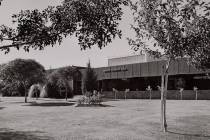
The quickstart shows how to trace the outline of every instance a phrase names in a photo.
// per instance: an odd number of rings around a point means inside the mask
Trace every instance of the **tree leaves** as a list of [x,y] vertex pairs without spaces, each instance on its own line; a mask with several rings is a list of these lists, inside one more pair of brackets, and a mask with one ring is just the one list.
[[[58,43],[61,44],[62,40],[69,35],[75,35],[78,39],[81,49],[91,48],[91,47],[96,45],[100,48],[104,47],[113,40],[116,36],[121,37],[121,32],[118,28],[119,22],[121,19],[122,13],[123,15],[121,5],[126,5],[129,3],[125,0],[97,0],[64,0],[62,4],[58,6],[54,7],[50,6],[42,11],[36,10],[26,10],[12,16],[14,22],[18,27],[14,29],[4,26],[1,28],[5,30],[0,30],[0,42],[5,41],[5,37],[12,42],[13,46],[17,46],[19,47],[24,46],[24,50],[29,52],[30,48],[39,49],[45,49],[43,48],[50,45],[53,46]],[[7,47],[13,47],[5,45],[6,46],[0,46],[0,49],[7,51]]]
[[97,82],[97,76],[94,70],[94,69],[91,68],[90,60],[87,65],[87,67],[85,71],[85,73],[83,79],[83,91],[86,92],[94,92],[92,91],[97,90],[97,85],[98,87]]
[[22,83],[24,82],[29,84],[32,83],[43,82],[45,78],[45,70],[43,66],[37,62],[33,60],[29,59],[28,60],[20,59],[16,59],[12,61],[11,61],[6,64],[3,65],[0,70],[0,79],[4,81],[3,82],[10,84],[16,82],[14,83],[20,82],[18,83]]
[[[210,43],[209,39],[210,35],[210,18],[208,15],[210,11],[208,8],[210,4],[205,2],[206,1],[190,0],[186,1],[182,0],[167,0],[167,4],[164,0],[138,0],[138,2],[130,5],[133,12],[135,23],[132,27],[136,33],[136,39],[128,42],[136,50],[142,48],[148,52],[153,54],[159,50],[154,50],[158,46],[162,51],[158,51],[163,55],[157,55],[160,56],[164,55],[171,59],[175,59],[181,57],[188,57],[195,66],[199,68],[210,68],[208,61],[210,57]],[[153,47],[144,45],[146,39],[155,41],[151,42]]]

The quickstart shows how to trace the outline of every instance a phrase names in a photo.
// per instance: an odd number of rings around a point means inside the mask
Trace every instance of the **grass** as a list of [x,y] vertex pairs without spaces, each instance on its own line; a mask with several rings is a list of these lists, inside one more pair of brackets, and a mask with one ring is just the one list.
[[75,101],[70,99],[67,103],[64,99],[41,99],[37,100],[33,99],[29,99],[29,103],[23,103],[24,98],[12,97],[2,97],[0,104],[0,140],[80,140],[178,140],[210,140],[210,101],[200,100],[196,101],[194,100],[167,100],[167,109],[168,131],[167,133],[162,133],[160,127],[160,100],[113,100],[104,102],[104,107],[75,107]]

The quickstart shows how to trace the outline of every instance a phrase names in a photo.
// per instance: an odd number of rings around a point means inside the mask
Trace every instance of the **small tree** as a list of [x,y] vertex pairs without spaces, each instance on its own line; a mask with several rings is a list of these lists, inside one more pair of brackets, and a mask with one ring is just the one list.
[[[210,68],[210,42],[209,38],[210,30],[210,4],[202,0],[137,0],[136,4],[131,2],[131,8],[133,12],[134,18],[134,24],[132,27],[136,33],[136,39],[129,39],[129,43],[133,48],[135,50],[143,49],[153,55],[157,57],[162,57],[165,59],[165,63],[162,67],[161,94],[161,112],[162,128],[164,132],[167,131],[166,114],[166,95],[168,87],[168,77],[169,69],[171,62],[178,58],[184,57],[188,58],[189,62],[198,68],[207,69],[205,68]],[[150,41],[150,45],[147,44],[148,40]]]
[[[68,93],[72,92],[71,91],[71,87],[70,87],[68,82],[71,80],[72,80],[78,76],[79,76],[79,72],[80,73],[77,68],[73,67],[69,67],[71,66],[67,67],[66,67],[58,69],[54,71],[47,76],[47,80],[50,85],[50,86],[47,87],[53,90],[52,92],[54,93],[59,92],[60,97],[63,95],[61,95],[64,90],[65,93],[65,98],[67,101],[68,97]],[[49,89],[48,91],[50,92]]]
[[128,89],[127,87],[125,90],[125,99],[127,99],[127,95],[130,91],[129,87]]
[[[81,73],[74,67],[66,67],[64,68],[58,69],[58,73],[61,80],[62,78],[61,83],[61,85],[65,85],[65,87],[69,87],[66,85],[68,85],[68,81],[71,80],[75,79],[76,77],[77,79],[78,73]],[[67,90],[69,89],[65,88],[65,97],[66,101],[68,97]]]
[[152,96],[151,94],[152,90],[151,86],[149,84],[148,87],[145,89],[148,91],[150,100],[151,100]]
[[184,88],[180,88],[179,90],[180,96],[181,101],[183,98],[183,94]]
[[94,69],[91,68],[90,60],[87,65],[87,67],[85,71],[85,74],[83,80],[83,84],[82,88],[84,89],[82,89],[84,94],[87,92],[89,92],[93,93],[94,90],[97,90],[98,87],[97,76],[94,70]]
[[195,90],[195,96],[196,94],[195,100],[199,99],[198,98],[198,89],[195,85],[193,88],[194,92]]
[[0,71],[0,79],[6,84],[16,83],[21,84],[24,86],[25,98],[25,104],[27,101],[27,92],[29,86],[36,83],[40,83],[44,82],[45,78],[45,70],[43,66],[34,60],[28,59],[27,60],[21,59],[16,59],[14,60],[9,62],[3,66]]

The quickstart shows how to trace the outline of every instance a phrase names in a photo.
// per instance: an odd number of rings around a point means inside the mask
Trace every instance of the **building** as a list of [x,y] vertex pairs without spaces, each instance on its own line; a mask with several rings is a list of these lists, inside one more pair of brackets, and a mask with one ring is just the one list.
[[[159,59],[155,59],[155,58],[146,54],[141,54],[137,55],[125,57],[112,58],[108,60],[108,67],[93,68],[97,75],[98,85],[98,89],[96,90],[102,91],[105,96],[110,98],[114,98],[113,88],[118,91],[118,98],[124,98],[125,89],[129,89],[129,95],[127,95],[127,98],[143,98],[147,99],[149,95],[146,90],[149,85],[152,89],[152,98],[156,99],[160,98],[160,92],[158,88],[161,84],[161,77],[163,69],[163,66],[165,66],[166,60],[163,58]],[[184,90],[183,99],[196,99],[193,91],[194,87],[197,87],[199,91],[198,99],[210,99],[210,70],[203,71],[199,70],[192,66],[188,64],[187,58],[179,58],[179,59],[172,61],[170,65],[169,72],[167,99],[180,99],[180,93],[179,91],[182,87]],[[85,75],[85,67],[76,67],[79,71],[78,70],[80,76],[69,81],[74,92],[74,94],[82,94],[81,87],[82,89],[82,79]]]
[[[124,91],[127,87],[132,91],[145,91],[149,84],[153,90],[158,90],[157,86],[161,86],[161,80],[162,68],[166,61],[163,59],[154,59],[154,57],[149,56],[146,54],[141,54],[139,55],[130,56],[126,57],[112,58],[108,60],[108,67],[95,68],[95,72],[97,73],[99,82],[98,89],[105,91],[110,91],[114,88],[120,91]],[[168,90],[178,90],[179,88],[183,88],[186,90],[192,90],[195,85],[199,89],[206,90],[210,90],[210,76],[208,76],[210,70],[205,71],[201,71],[188,64],[187,60],[186,58],[182,58],[172,61],[169,70],[169,81]]]
[[[126,98],[139,98],[148,99],[149,95],[146,90],[149,85],[152,89],[152,98],[159,99],[160,95],[159,87],[161,86],[161,76],[166,62],[165,58],[157,59],[147,54],[142,54],[124,57],[112,58],[108,59],[108,67],[93,68],[97,75],[98,85],[98,91],[103,91],[104,96],[110,98],[114,98],[113,88],[118,91],[118,98],[124,98],[125,90],[129,88],[129,93]],[[169,72],[168,86],[167,99],[195,99],[195,92],[191,92],[197,87],[199,91],[198,98],[201,99],[210,99],[210,70],[203,71],[199,70],[192,66],[188,64],[188,58],[179,58],[179,59],[172,61],[170,65]],[[82,80],[85,75],[85,67],[80,67],[72,66],[78,70],[77,76],[69,81],[70,86],[73,90],[74,94],[82,94]],[[180,97],[180,92],[179,92],[181,88],[184,89],[183,98]],[[47,72],[53,71],[52,69]],[[197,92],[196,95],[197,98]]]
[[140,54],[138,55],[123,56],[121,57],[115,57],[108,59],[108,66],[114,66],[123,65],[132,64],[139,63],[150,62],[158,60],[162,60],[163,58],[162,59],[158,59],[145,52],[140,52]]

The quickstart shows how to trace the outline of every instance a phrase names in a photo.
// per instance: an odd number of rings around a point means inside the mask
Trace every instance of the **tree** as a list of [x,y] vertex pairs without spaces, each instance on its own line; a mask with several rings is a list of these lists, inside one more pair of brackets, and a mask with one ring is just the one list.
[[[72,80],[76,79],[76,78],[80,72],[79,72],[77,68],[73,67],[67,67],[59,69],[58,68],[58,72],[62,80],[63,78],[64,80],[65,81]],[[67,96],[68,98],[67,93],[67,88],[65,91],[65,97],[67,101]],[[64,83],[69,84],[67,82]]]
[[84,94],[86,91],[89,92],[93,93],[94,90],[97,90],[98,83],[97,82],[97,76],[94,70],[94,69],[91,68],[90,60],[87,65],[87,68],[86,68],[84,77],[83,82],[83,88],[82,86]]
[[21,84],[24,86],[25,98],[25,102],[27,102],[27,90],[29,86],[36,83],[40,83],[44,82],[45,76],[45,70],[43,66],[34,60],[28,59],[27,60],[21,59],[16,59],[14,60],[9,62],[2,67],[0,71],[0,78],[5,84],[9,84],[14,83]]
[[[0,26],[0,41],[2,45],[0,45],[0,49],[8,53],[10,50],[10,48],[15,48],[19,50],[22,47],[25,51],[29,51],[30,48],[42,50],[45,47],[50,45],[53,46],[57,43],[61,43],[63,39],[69,35],[71,36],[75,35],[78,39],[79,44],[81,47],[81,49],[92,48],[90,47],[96,45],[100,48],[104,47],[113,40],[116,36],[121,37],[121,32],[118,28],[118,23],[121,19],[122,13],[122,9],[120,6],[123,4],[127,5],[126,0],[97,0],[64,0],[61,5],[54,7],[50,6],[42,11],[36,10],[38,9],[21,11],[19,14],[14,14],[12,17],[15,24],[17,28],[8,27],[4,25]],[[4,45],[3,44],[5,41],[11,43]]]
[[77,76],[81,76],[78,74],[80,74],[79,70],[75,67],[67,66],[69,67],[58,68],[60,69],[55,70],[47,76],[49,78],[47,78],[49,83],[53,86],[54,86],[54,93],[55,91],[59,92],[60,96],[62,94],[61,91],[62,93],[62,88],[65,88],[65,98],[67,101],[68,97],[68,93],[70,93],[70,89],[71,90],[69,86],[69,82],[67,81],[73,80],[77,78]]
[[4,82],[1,82],[1,88],[0,90],[2,94],[2,96],[24,96],[24,92],[25,93],[23,85],[20,83],[12,82],[8,83]]
[[[135,3],[130,2],[130,6],[133,12],[134,18],[134,24],[132,27],[136,34],[136,39],[129,39],[129,43],[133,48],[135,50],[143,49],[153,55],[157,57],[165,57],[165,63],[163,66],[161,85],[161,113],[162,127],[164,132],[167,131],[166,114],[166,97],[168,81],[168,75],[169,69],[171,62],[178,58],[184,57],[188,58],[189,63],[199,68],[203,69],[210,68],[210,39],[209,41],[210,33],[210,3],[200,0],[139,0]],[[152,46],[147,44],[148,40]]]

